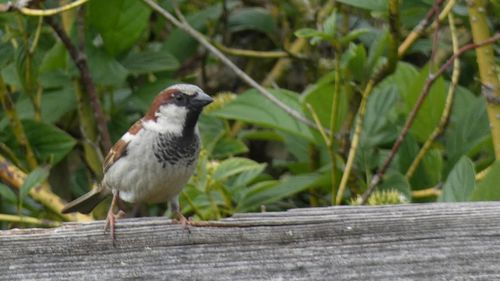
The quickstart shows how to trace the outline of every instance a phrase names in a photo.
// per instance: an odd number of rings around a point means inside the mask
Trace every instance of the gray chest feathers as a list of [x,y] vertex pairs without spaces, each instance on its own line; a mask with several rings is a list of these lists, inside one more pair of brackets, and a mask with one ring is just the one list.
[[162,165],[163,169],[169,165],[173,166],[178,165],[191,166],[196,160],[199,149],[199,138],[197,134],[193,134],[189,137],[177,136],[167,133],[165,134],[159,134],[153,142],[153,148],[155,159]]

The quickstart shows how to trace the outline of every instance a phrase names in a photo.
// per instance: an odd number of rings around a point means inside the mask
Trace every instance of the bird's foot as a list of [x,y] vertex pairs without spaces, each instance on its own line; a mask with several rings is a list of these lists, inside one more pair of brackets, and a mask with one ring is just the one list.
[[107,232],[109,228],[110,232],[110,235],[112,239],[113,245],[114,245],[116,239],[115,232],[115,226],[116,220],[121,218],[125,216],[125,212],[124,212],[121,210],[119,210],[117,214],[114,214],[111,209],[107,215],[106,223],[105,225],[104,232]]
[[182,213],[178,212],[175,213],[175,218],[171,221],[176,224],[180,224],[182,227],[190,232],[189,226],[194,225],[194,222],[193,222],[190,217],[189,219],[185,217]]

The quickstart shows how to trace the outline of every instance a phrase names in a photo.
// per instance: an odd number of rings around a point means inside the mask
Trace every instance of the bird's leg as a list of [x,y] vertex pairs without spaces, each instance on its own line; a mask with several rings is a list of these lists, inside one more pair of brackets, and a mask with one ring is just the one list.
[[189,229],[188,226],[192,224],[192,221],[189,220],[181,213],[178,201],[178,197],[170,201],[171,210],[173,214],[174,217],[173,222],[176,223],[181,224],[185,229]]
[[119,209],[118,213],[114,215],[114,209],[119,199],[119,191],[116,191],[113,196],[112,201],[110,207],[108,211],[105,227],[104,231],[106,232],[109,227],[110,231],[110,234],[114,244],[115,238],[115,225],[116,219],[117,219],[124,216],[125,214],[124,212]]

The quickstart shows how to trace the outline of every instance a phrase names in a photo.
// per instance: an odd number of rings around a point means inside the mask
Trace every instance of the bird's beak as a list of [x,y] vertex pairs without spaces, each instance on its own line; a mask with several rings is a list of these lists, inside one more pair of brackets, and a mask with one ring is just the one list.
[[201,108],[213,102],[213,98],[212,98],[208,95],[202,92],[198,92],[198,94],[192,98],[191,103],[193,106]]

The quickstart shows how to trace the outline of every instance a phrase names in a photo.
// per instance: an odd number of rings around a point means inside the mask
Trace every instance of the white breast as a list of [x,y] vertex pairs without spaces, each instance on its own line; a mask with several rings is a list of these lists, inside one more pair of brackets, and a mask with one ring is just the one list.
[[196,161],[187,165],[181,161],[173,165],[168,163],[162,167],[162,165],[155,157],[153,149],[153,144],[159,132],[152,130],[143,129],[138,134],[127,146],[127,154],[115,162],[106,173],[102,184],[114,192],[120,191],[120,198],[125,201],[135,203],[133,202],[155,203],[166,202],[174,198],[178,195],[191,176],[196,165]]

